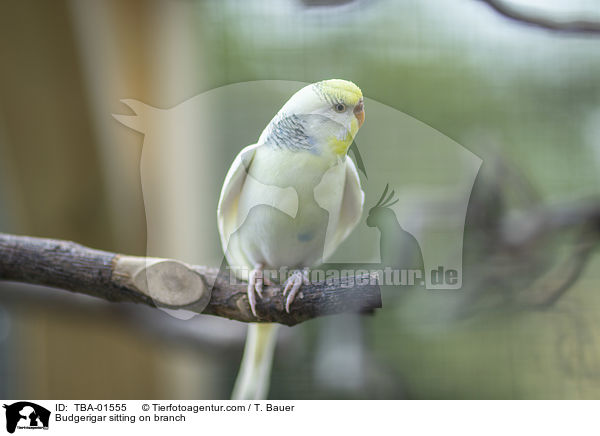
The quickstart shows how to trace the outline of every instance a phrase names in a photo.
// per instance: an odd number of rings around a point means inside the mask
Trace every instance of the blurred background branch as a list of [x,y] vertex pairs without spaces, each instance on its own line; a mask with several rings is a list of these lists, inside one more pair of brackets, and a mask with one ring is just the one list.
[[520,7],[510,5],[506,0],[479,0],[491,7],[495,11],[505,17],[520,23],[545,29],[553,31],[567,33],[600,35],[600,22],[580,19],[574,20],[560,20],[551,18],[548,16],[538,14],[531,12],[527,12]]
[[548,308],[557,302],[576,282],[580,278],[594,251],[598,246],[599,242],[599,236],[600,220],[598,215],[590,225],[586,225],[581,229],[575,242],[572,248],[558,265],[545,275],[532,284],[529,290],[522,295],[519,302],[526,308]]

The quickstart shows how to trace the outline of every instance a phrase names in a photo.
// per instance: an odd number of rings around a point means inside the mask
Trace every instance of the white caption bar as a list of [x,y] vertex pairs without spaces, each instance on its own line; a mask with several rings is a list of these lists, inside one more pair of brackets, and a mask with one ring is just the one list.
[[600,404],[595,401],[358,401],[87,401],[5,400],[2,421],[3,430],[20,436],[33,435],[104,435],[109,434],[146,435],[192,434],[233,434],[244,435],[286,434],[372,435],[381,432],[385,434],[436,435],[474,435],[539,434],[543,431],[544,435],[587,434],[598,434],[598,426],[595,417]]

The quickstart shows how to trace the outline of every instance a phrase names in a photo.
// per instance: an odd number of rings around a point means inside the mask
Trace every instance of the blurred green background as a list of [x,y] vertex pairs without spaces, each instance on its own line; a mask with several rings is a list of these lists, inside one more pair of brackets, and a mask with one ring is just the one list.
[[[146,251],[146,223],[139,171],[142,136],[121,126],[110,115],[127,111],[119,100],[131,97],[156,107],[169,108],[210,89],[238,82],[273,79],[309,82],[336,77],[355,81],[365,95],[422,121],[482,157],[484,162],[475,186],[465,232],[465,285],[463,291],[448,293],[418,290],[393,297],[395,290],[384,289],[385,308],[372,316],[348,315],[315,320],[283,332],[275,356],[271,398],[600,398],[600,258],[592,252],[598,234],[575,219],[524,244],[510,243],[523,231],[505,223],[524,211],[557,210],[566,215],[580,204],[597,205],[600,189],[600,36],[555,33],[510,21],[478,0],[337,1],[325,6],[319,1],[74,1],[1,3],[0,15],[0,232],[73,240],[96,248],[143,256]],[[0,282],[0,396],[7,398],[228,398],[243,348],[244,325],[204,316],[183,322],[158,311],[130,305],[119,305],[36,287]],[[600,20],[598,1],[513,1],[509,3],[539,14]],[[207,183],[189,188],[189,196],[202,189],[217,193],[234,151],[215,149],[218,167],[199,161],[207,176]],[[555,288],[569,288],[551,307],[526,303],[550,274]],[[185,250],[189,235],[176,227],[167,250]],[[569,280],[571,263],[584,248],[587,252],[576,280]],[[216,230],[206,237],[208,259],[217,246]]]

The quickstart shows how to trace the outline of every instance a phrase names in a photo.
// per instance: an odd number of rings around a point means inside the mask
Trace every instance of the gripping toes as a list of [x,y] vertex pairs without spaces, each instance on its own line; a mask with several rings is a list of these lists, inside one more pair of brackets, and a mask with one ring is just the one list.
[[252,312],[255,317],[258,317],[256,310],[256,293],[262,299],[263,284],[272,285],[271,281],[264,277],[263,271],[263,267],[261,264],[257,264],[254,269],[250,273],[248,283],[247,293],[250,307]]
[[284,285],[283,294],[285,298],[287,293],[287,295],[285,308],[287,313],[290,313],[290,307],[301,288],[302,284],[308,285],[310,283],[308,277],[308,270],[300,271],[298,270],[293,273],[286,281]]

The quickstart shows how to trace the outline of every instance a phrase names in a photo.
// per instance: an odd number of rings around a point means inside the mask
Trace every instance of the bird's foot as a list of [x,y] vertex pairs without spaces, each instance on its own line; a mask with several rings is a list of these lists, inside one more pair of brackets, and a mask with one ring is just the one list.
[[285,297],[289,290],[289,294],[287,295],[285,307],[287,313],[290,313],[290,307],[301,288],[302,284],[308,285],[310,284],[309,273],[308,269],[306,268],[303,270],[297,270],[292,273],[289,278],[285,281],[283,289],[283,296]]
[[250,306],[252,312],[255,317],[258,317],[256,310],[256,293],[261,299],[262,297],[263,285],[273,286],[273,282],[266,276],[264,275],[263,266],[262,264],[256,264],[254,268],[250,273],[248,283],[247,293]]

